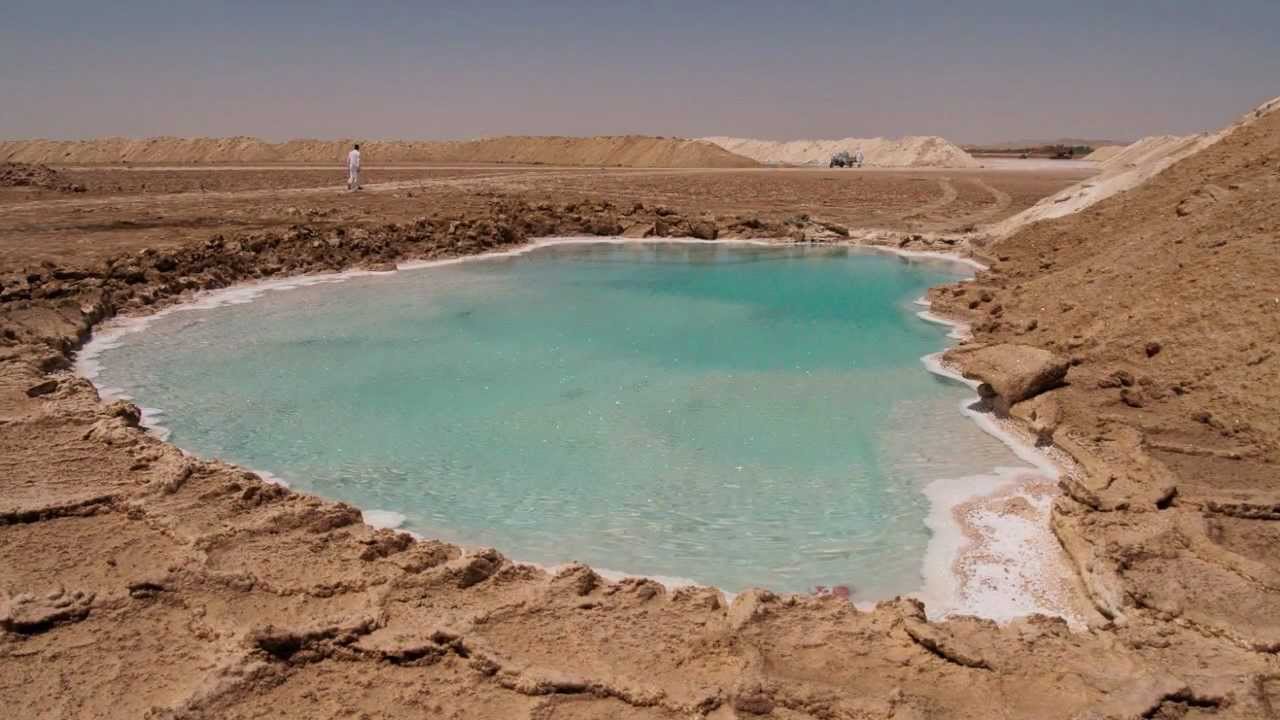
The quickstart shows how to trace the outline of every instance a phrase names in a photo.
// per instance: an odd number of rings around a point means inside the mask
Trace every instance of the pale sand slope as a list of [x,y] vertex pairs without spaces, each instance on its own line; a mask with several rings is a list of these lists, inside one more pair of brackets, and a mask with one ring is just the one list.
[[142,139],[108,138],[82,140],[21,140],[0,142],[0,160],[42,164],[159,163],[259,163],[269,162],[334,163],[342,161],[353,142],[360,142],[366,164],[409,162],[457,162],[646,167],[755,167],[756,161],[734,155],[711,143],[686,139],[642,136],[542,137],[513,136],[457,141],[426,141],[292,140],[276,144],[252,137],[208,138],[159,137]]
[[1237,129],[1247,126],[1270,113],[1280,109],[1280,97],[1276,97],[1247,113],[1231,125],[1215,133],[1184,136],[1153,136],[1139,140],[1101,163],[1102,173],[1080,182],[1041,200],[1031,207],[987,228],[987,232],[997,237],[1007,236],[1032,223],[1076,213],[1104,199],[1142,184],[1175,163],[1213,145]]
[[767,164],[802,165],[827,165],[832,155],[842,151],[853,153],[861,148],[867,165],[886,167],[937,167],[974,168],[982,165],[962,149],[941,137],[931,136],[910,136],[896,139],[876,138],[848,138],[832,140],[805,140],[777,141],[717,136],[702,138],[731,152]]
[[1140,165],[1151,160],[1177,153],[1186,147],[1193,145],[1199,140],[1208,136],[1205,134],[1180,136],[1172,135],[1147,136],[1101,159],[1105,167],[1132,167]]
[[1127,148],[1127,145],[1110,145],[1100,147],[1096,149],[1088,155],[1083,158],[1083,160],[1091,161],[1101,163],[1105,162]]

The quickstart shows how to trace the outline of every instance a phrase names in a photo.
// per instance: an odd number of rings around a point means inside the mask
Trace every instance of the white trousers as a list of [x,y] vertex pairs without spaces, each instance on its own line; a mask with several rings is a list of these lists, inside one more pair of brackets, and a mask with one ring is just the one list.
[[353,190],[359,187],[359,168],[349,168],[348,175],[348,189]]

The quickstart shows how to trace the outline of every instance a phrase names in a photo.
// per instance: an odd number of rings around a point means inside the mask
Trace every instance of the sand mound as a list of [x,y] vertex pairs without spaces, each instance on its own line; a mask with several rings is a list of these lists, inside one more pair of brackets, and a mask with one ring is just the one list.
[[1178,153],[1184,149],[1194,146],[1205,134],[1184,136],[1166,135],[1145,137],[1130,145],[1122,148],[1102,160],[1105,167],[1134,167]]
[[1280,648],[1280,571],[1277,482],[1280,459],[1280,299],[1276,298],[1277,242],[1280,230],[1280,97],[1223,131],[1194,142],[1195,149],[1140,185],[1074,215],[1026,227],[995,245],[996,266],[956,293],[934,291],[935,311],[958,313],[971,322],[977,344],[1017,343],[1072,353],[1068,385],[1049,394],[1057,410],[1028,409],[1030,418],[1049,417],[1058,425],[1052,437],[1086,469],[1079,478],[1063,476],[1064,496],[1055,502],[1053,530],[1077,562],[1099,608],[1111,616],[1176,607],[1177,622],[1193,623],[1204,636],[1227,638],[1247,648]]
[[988,231],[997,236],[1006,236],[1032,223],[1078,212],[1120,192],[1131,189],[1149,180],[1175,163],[1217,143],[1235,131],[1251,124],[1280,108],[1280,98],[1276,98],[1249,112],[1231,125],[1216,133],[1185,136],[1152,136],[1138,141],[1122,150],[1103,162],[1101,173],[1041,200],[1026,210],[990,227]]
[[1102,163],[1108,160],[1127,148],[1129,146],[1123,145],[1100,146],[1091,153],[1083,158],[1085,160]]
[[458,147],[459,155],[475,162],[506,162],[587,165],[610,165],[640,167],[750,167],[758,164],[747,158],[728,152],[713,144],[697,140],[628,136],[583,138],[561,137],[504,137],[472,141]]
[[[368,164],[411,162],[508,163],[591,166],[662,167],[752,167],[758,163],[733,154],[713,144],[699,140],[637,136],[604,136],[600,137],[502,137],[463,141],[373,141],[361,143],[365,159]],[[0,142],[0,160],[30,163],[87,164],[130,163],[261,163],[282,162],[331,164],[343,159],[353,140],[293,140],[275,144],[252,137],[209,138],[156,137],[144,139],[112,138],[68,141],[43,139]]]
[[862,149],[866,165],[885,167],[980,167],[980,163],[962,149],[941,137],[931,136],[909,136],[897,139],[873,138],[847,138],[836,140],[808,140],[776,141],[727,137],[708,137],[703,139],[737,155],[741,155],[766,164],[803,165],[827,165],[832,155],[844,151],[852,153]]
[[60,173],[44,165],[0,162],[0,188],[7,187],[52,190],[64,192],[84,192],[83,186],[70,182]]

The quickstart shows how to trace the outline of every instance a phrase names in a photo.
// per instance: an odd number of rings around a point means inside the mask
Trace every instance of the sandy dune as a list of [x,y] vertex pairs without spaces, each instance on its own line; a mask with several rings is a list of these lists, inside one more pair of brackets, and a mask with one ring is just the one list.
[[1096,148],[1093,152],[1083,158],[1084,160],[1093,162],[1102,163],[1108,160],[1128,147],[1127,145],[1109,145]]
[[1196,146],[1200,141],[1215,136],[1205,133],[1200,134],[1179,136],[1173,135],[1147,136],[1100,159],[1106,168],[1131,167],[1177,155],[1182,151]]
[[1276,98],[1248,112],[1231,125],[1217,132],[1186,136],[1154,136],[1142,139],[1114,154],[1102,162],[1102,173],[1045,198],[1033,206],[987,229],[996,236],[1008,235],[1031,223],[1073,214],[1116,194],[1136,187],[1183,159],[1187,158],[1217,143],[1237,130],[1247,127],[1280,108],[1280,98]]
[[767,164],[802,165],[827,165],[832,155],[844,151],[853,154],[860,148],[864,154],[866,165],[881,167],[941,167],[972,168],[981,167],[980,163],[959,147],[942,138],[934,136],[912,136],[895,139],[877,138],[848,138],[832,140],[807,140],[777,141],[717,136],[702,138],[731,152]]
[[[460,141],[374,141],[360,142],[366,164],[421,162],[499,163],[591,166],[732,168],[756,166],[756,161],[732,154],[713,144],[697,140],[640,136],[552,137],[516,136]],[[276,144],[252,137],[210,138],[156,137],[143,139],[111,138],[83,140],[55,140],[37,139],[0,142],[0,161],[52,164],[173,163],[339,163],[354,140],[294,140]]]

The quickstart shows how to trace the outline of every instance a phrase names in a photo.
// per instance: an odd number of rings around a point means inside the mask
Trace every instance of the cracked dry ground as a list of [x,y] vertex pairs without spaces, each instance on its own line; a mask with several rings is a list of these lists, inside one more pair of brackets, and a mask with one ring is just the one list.
[[158,252],[124,228],[102,228],[105,248],[78,247],[75,235],[43,245],[6,240],[6,273],[32,257],[54,257],[49,266],[29,266],[3,283],[0,335],[0,698],[16,717],[723,718],[1271,718],[1280,712],[1280,666],[1276,651],[1277,416],[1275,278],[1280,131],[1277,117],[1080,216],[1035,226],[982,251],[997,262],[976,284],[934,292],[939,309],[974,318],[977,341],[1030,344],[1074,357],[1067,385],[1011,409],[1038,424],[1090,472],[1066,483],[1054,525],[1108,622],[1074,633],[1059,621],[1036,616],[1003,626],[968,618],[928,624],[918,604],[900,599],[865,613],[838,599],[745,593],[729,604],[711,590],[669,591],[645,581],[607,582],[578,566],[554,575],[512,564],[493,551],[476,554],[363,525],[354,509],[288,491],[226,464],[189,458],[137,429],[138,411],[128,404],[102,405],[90,385],[66,372],[66,355],[94,323],[114,312],[157,305],[248,278],[480,251],[543,234],[620,232],[807,237],[829,229],[760,218],[701,218],[662,208],[593,202],[554,206],[474,195],[444,217],[400,226],[312,227],[165,243]]

